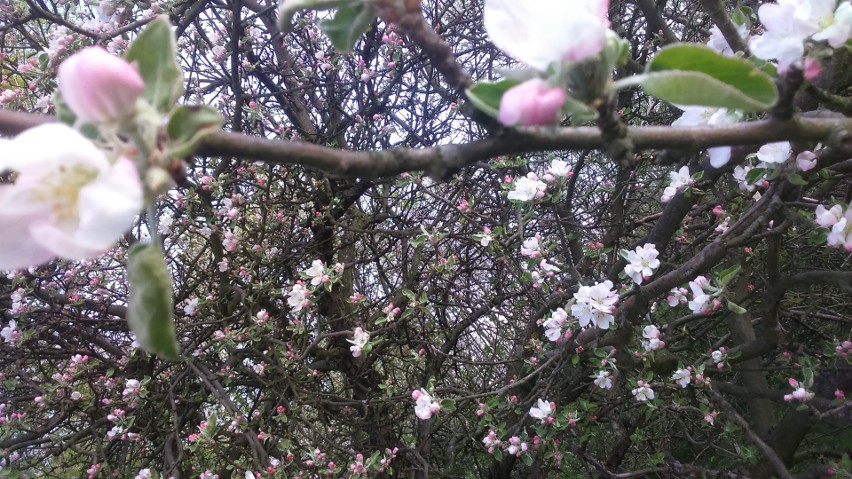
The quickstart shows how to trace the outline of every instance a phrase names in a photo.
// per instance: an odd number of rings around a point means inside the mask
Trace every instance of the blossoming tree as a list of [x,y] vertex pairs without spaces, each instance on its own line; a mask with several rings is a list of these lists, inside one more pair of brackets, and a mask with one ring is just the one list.
[[0,476],[177,478],[352,477],[820,477],[852,474],[848,445],[852,439],[852,355],[849,256],[852,250],[850,78],[852,6],[848,0],[782,0],[766,2],[584,0],[229,0],[224,2],[9,0],[0,5],[0,271]]

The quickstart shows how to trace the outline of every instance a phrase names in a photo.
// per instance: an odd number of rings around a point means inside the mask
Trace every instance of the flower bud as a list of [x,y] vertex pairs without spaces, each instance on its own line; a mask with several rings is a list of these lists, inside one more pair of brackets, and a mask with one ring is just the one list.
[[558,115],[567,98],[565,91],[561,88],[548,86],[546,82],[538,78],[534,78],[509,89],[504,94],[501,100],[498,120],[503,124],[508,126],[521,125],[525,126],[548,125],[555,123]]
[[137,99],[142,95],[145,85],[136,67],[98,47],[91,47],[83,50],[64,61],[59,67],[58,78],[62,98],[73,112],[82,120],[89,123],[101,123],[126,119],[134,113]]

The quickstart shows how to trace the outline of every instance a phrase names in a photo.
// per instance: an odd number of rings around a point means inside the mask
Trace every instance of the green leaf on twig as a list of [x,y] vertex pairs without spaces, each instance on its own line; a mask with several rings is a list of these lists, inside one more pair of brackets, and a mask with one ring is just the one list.
[[202,138],[208,134],[220,129],[223,123],[222,115],[216,110],[208,106],[179,106],[171,116],[167,126],[167,132],[171,142],[168,154],[173,157],[182,157],[192,154]]
[[477,108],[483,112],[494,118],[498,118],[501,99],[504,93],[511,88],[519,84],[516,80],[505,79],[497,82],[481,82],[476,84],[465,92],[469,101]]
[[132,43],[125,54],[125,59],[129,62],[136,62],[145,84],[145,89],[143,96],[159,113],[169,113],[183,92],[183,75],[176,59],[176,43],[171,24],[166,16],[160,16],[146,27]]
[[367,31],[377,15],[375,7],[370,3],[356,3],[354,4],[345,4],[340,6],[332,19],[321,22],[320,27],[324,34],[328,36],[335,48],[342,51],[351,51],[357,41],[363,33]]
[[639,84],[650,94],[674,104],[726,108],[750,112],[766,110],[776,103],[778,96],[777,87],[770,76],[743,58],[724,56],[703,45],[691,44],[677,44],[665,48],[658,52],[648,65],[644,74],[617,82],[616,89]]
[[138,243],[129,250],[127,264],[129,287],[129,303],[127,315],[128,322],[135,335],[138,342],[143,349],[164,359],[173,360],[178,358],[179,350],[173,318],[173,297],[171,277],[167,269],[163,252],[158,244],[148,243]]

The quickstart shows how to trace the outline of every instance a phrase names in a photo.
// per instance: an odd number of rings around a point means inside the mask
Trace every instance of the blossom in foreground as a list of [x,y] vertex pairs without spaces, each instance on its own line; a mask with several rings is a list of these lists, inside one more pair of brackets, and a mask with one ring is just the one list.
[[142,95],[145,85],[136,67],[98,47],[91,47],[71,56],[60,65],[57,76],[62,97],[79,119],[89,123],[100,123],[123,120],[131,116],[135,111],[137,99]]
[[804,42],[809,36],[817,41],[826,40],[833,49],[843,45],[849,37],[852,26],[852,7],[847,0],[838,5],[834,0],[779,0],[776,4],[762,4],[758,11],[759,18],[766,30],[765,34],[754,37],[750,43],[750,50],[757,57],[768,60],[776,59],[782,72],[787,70],[791,64],[800,59],[804,53]]
[[771,143],[761,146],[757,153],[757,158],[764,163],[773,164],[778,164],[786,162],[792,152],[791,146],[789,142],[782,142]]
[[572,175],[572,172],[567,162],[563,160],[554,159],[552,162],[548,172],[555,177],[568,177]]
[[672,376],[672,380],[673,380],[679,384],[681,388],[686,388],[689,384],[692,378],[690,369],[682,368],[677,370],[676,370]]
[[534,173],[528,173],[527,176],[520,178],[515,182],[513,190],[508,193],[507,198],[510,200],[516,200],[526,202],[543,197],[547,186],[544,182],[540,181]]
[[529,238],[525,239],[522,244],[520,251],[521,255],[526,257],[533,258],[541,257],[540,235],[536,233],[536,236]]
[[637,388],[633,388],[631,392],[636,400],[642,402],[643,402],[655,399],[655,394],[652,388],[645,382],[641,380],[637,382]]
[[0,240],[0,270],[16,269],[40,264],[57,257],[76,260],[95,258],[108,250],[122,233],[131,226],[143,203],[143,187],[135,166],[131,160],[121,157],[112,164],[93,143],[68,126],[56,123],[43,125],[27,130],[11,140],[0,140],[3,155],[0,159],[0,170],[11,170],[17,173],[14,184],[0,185]]
[[422,420],[427,420],[431,418],[433,414],[439,412],[441,408],[440,404],[431,397],[426,390],[421,388],[422,389],[413,391],[412,397],[415,401],[415,415]]
[[604,47],[608,26],[606,16],[609,0],[486,0],[484,10],[484,26],[494,44],[516,59],[540,71],[546,70],[551,63],[565,61],[581,61],[600,52]]
[[555,409],[555,403],[538,398],[536,406],[530,407],[529,415],[541,421],[542,424],[552,421],[552,415]]
[[627,256],[628,264],[625,268],[625,272],[636,284],[640,284],[646,279],[650,278],[656,268],[660,267],[660,261],[656,257],[660,254],[653,243],[648,243],[633,250],[628,252]]
[[361,327],[357,327],[353,334],[353,339],[347,339],[347,342],[351,343],[350,350],[352,353],[353,357],[359,357],[364,348],[367,344],[370,338],[369,332],[364,331]]
[[558,120],[561,109],[567,99],[567,95],[563,88],[549,86],[543,79],[534,78],[517,85],[506,91],[501,98],[499,110],[498,119],[503,125],[510,126],[520,125],[525,126],[537,126],[555,124]]

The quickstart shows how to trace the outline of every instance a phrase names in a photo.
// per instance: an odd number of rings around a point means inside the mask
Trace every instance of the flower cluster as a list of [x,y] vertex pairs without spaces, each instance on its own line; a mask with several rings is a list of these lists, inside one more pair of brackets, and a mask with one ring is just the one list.
[[791,393],[783,396],[784,401],[789,402],[794,400],[804,402],[809,400],[814,397],[814,393],[807,390],[802,383],[793,378],[789,378],[788,381],[789,385],[795,390]]
[[693,298],[688,304],[689,309],[695,314],[708,314],[718,306],[717,301],[710,293],[710,284],[708,279],[703,276],[699,276],[689,283],[689,287],[693,294]]
[[581,327],[587,327],[590,323],[601,329],[608,329],[612,323],[614,319],[613,313],[615,308],[615,304],[618,300],[618,293],[612,290],[613,284],[611,281],[607,280],[601,283],[597,283],[593,286],[581,286],[578,291],[574,296],[576,302],[572,306],[571,311],[573,316],[578,319]]
[[674,197],[676,193],[683,191],[687,188],[694,185],[694,181],[690,175],[689,169],[687,166],[683,166],[676,172],[670,172],[671,182],[664,190],[661,200],[664,203],[668,202]]
[[692,376],[691,369],[686,368],[682,368],[675,371],[671,379],[680,385],[681,388],[686,388],[692,380]]
[[655,394],[653,390],[650,385],[641,380],[637,381],[637,388],[632,389],[631,393],[637,401],[644,402],[655,399]]
[[[608,33],[608,23],[606,16],[609,0],[533,0],[521,2],[510,0],[486,0],[484,11],[484,25],[493,43],[502,50],[541,73],[546,72],[551,65],[566,62],[581,62],[601,52],[605,45]],[[536,77],[519,84],[506,91],[501,99],[498,120],[505,125],[543,125],[555,123],[567,99],[565,88]]]
[[750,45],[751,52],[756,56],[763,59],[777,59],[781,71],[787,70],[789,66],[801,59],[804,54],[804,41],[809,38],[818,41],[826,41],[833,48],[838,48],[845,44],[852,32],[852,3],[844,1],[839,4],[834,0],[780,0],[776,3],[764,3],[758,10],[759,19],[767,31],[763,34],[752,38]]
[[512,190],[507,194],[507,199],[527,202],[542,198],[547,187],[545,183],[539,179],[535,173],[530,172],[524,177],[519,178],[515,182]]
[[613,384],[610,371],[602,370],[597,372],[599,373],[595,376],[594,383],[599,388],[608,390],[612,388]]
[[545,328],[545,335],[548,340],[555,342],[562,338],[563,333],[563,329],[567,323],[568,317],[567,312],[562,308],[557,308],[545,322],[541,325]]
[[371,335],[360,327],[356,327],[356,328],[353,334],[353,339],[347,339],[347,342],[351,343],[350,349],[353,357],[359,357],[369,341]]
[[852,252],[852,208],[846,208],[845,211],[841,205],[834,205],[830,209],[826,209],[822,204],[816,207],[815,216],[815,220],[821,227],[830,229],[827,238],[827,245],[833,247],[843,247],[848,251]]
[[664,348],[665,344],[660,338],[662,333],[660,331],[654,324],[644,327],[642,335],[646,339],[642,341],[643,348],[648,352]]
[[427,420],[431,418],[433,414],[438,413],[441,409],[440,403],[434,400],[424,388],[412,392],[412,399],[415,400],[415,415],[422,420]]

